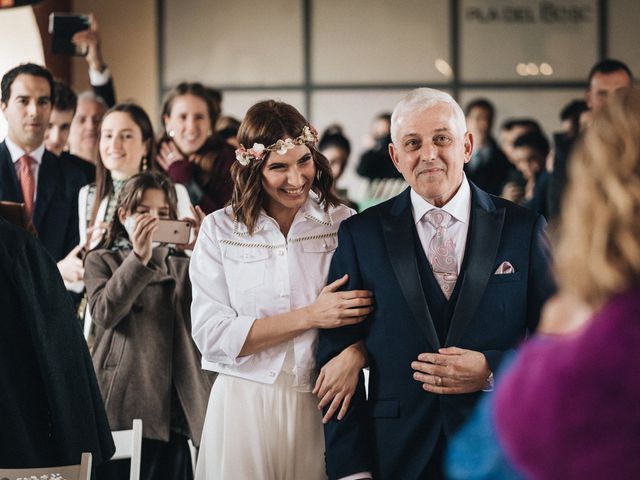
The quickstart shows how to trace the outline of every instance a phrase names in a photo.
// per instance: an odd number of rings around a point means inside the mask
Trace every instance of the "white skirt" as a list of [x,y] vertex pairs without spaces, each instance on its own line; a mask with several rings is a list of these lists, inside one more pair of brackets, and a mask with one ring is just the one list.
[[270,385],[222,374],[218,375],[211,392],[207,410],[195,476],[196,480],[242,480],[246,479],[273,480],[326,479],[324,459],[324,437],[321,412],[317,408],[318,400],[312,393],[297,391],[294,386],[294,376],[281,372],[274,385]]

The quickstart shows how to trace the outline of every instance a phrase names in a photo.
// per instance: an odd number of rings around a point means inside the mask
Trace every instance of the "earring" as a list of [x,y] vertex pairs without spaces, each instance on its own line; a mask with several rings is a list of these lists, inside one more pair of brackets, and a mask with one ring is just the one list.
[[171,138],[173,138],[175,135],[175,131],[173,130],[169,130],[167,133],[167,135]]
[[142,172],[146,172],[148,168],[148,166],[147,157],[145,156],[142,157],[141,166],[141,170]]

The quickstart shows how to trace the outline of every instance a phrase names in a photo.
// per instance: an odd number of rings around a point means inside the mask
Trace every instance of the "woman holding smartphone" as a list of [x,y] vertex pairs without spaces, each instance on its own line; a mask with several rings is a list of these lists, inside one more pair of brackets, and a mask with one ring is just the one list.
[[[192,334],[203,355],[203,368],[219,373],[210,398],[196,474],[197,479],[272,479],[285,480],[325,478],[322,414],[313,391],[316,379],[315,352],[319,328],[335,328],[360,322],[371,312],[373,300],[369,291],[337,292],[348,280],[347,276],[325,287],[330,261],[337,244],[337,231],[340,223],[355,212],[340,203],[332,192],[333,180],[328,162],[316,148],[317,134],[300,113],[290,105],[267,100],[250,107],[237,135],[241,145],[232,169],[234,187],[231,205],[205,218],[192,258],[190,273],[193,286]],[[340,385],[338,378],[350,378],[354,389],[358,374],[366,360],[360,345],[353,345],[336,357],[331,367],[325,366],[315,391],[344,392],[348,404],[349,387]],[[332,403],[323,395],[324,405]],[[327,397],[344,397],[330,393]]]
[[[177,215],[175,188],[171,181],[161,173],[144,172],[130,178],[123,187],[114,217],[101,244],[85,258],[85,280],[91,314],[96,327],[95,343],[92,355],[94,366],[112,430],[130,429],[134,418],[142,418],[143,434],[141,479],[190,479],[192,474],[188,439],[199,446],[208,395],[214,376],[200,369],[200,355],[190,335],[190,317],[191,287],[188,276],[189,259],[184,253],[164,245],[154,245],[154,236],[162,220],[175,220]],[[129,466],[118,462],[111,462],[99,471],[99,478],[126,478]]]

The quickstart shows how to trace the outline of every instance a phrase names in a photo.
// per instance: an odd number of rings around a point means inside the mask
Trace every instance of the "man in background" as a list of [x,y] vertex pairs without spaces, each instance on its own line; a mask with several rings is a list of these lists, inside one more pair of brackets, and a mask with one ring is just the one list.
[[465,113],[467,125],[474,138],[474,149],[470,161],[465,166],[465,175],[480,188],[493,195],[500,195],[510,172],[513,168],[491,134],[495,112],[494,106],[487,99],[475,99],[467,105]]
[[[632,73],[628,66],[619,60],[611,59],[605,59],[596,63],[591,69],[588,76],[588,85],[585,95],[586,103],[592,114],[596,112],[606,105],[608,99],[612,93],[618,90],[631,87],[634,81]],[[568,142],[556,143],[553,164],[553,168],[549,182],[548,195],[548,209],[550,223],[557,217],[561,209],[562,199],[568,179],[568,162],[577,136]]]
[[77,45],[85,48],[87,52],[86,57],[89,67],[89,78],[93,90],[82,92],[78,95],[76,111],[71,124],[69,139],[69,149],[70,153],[94,165],[96,164],[98,157],[98,149],[99,127],[106,110],[115,104],[115,95],[112,76],[104,60],[101,50],[100,34],[96,20],[93,17],[90,29],[76,33],[72,40]]
[[51,74],[45,67],[29,63],[12,68],[2,77],[0,107],[8,123],[8,133],[4,142],[0,143],[0,199],[24,204],[24,209],[36,228],[39,239],[56,262],[65,280],[76,281],[67,270],[70,263],[75,269],[76,251],[79,238],[77,202],[79,189],[87,182],[84,173],[45,149],[44,136],[49,123],[53,102],[52,97],[53,79]]
[[92,183],[95,181],[96,169],[95,164],[85,160],[72,154],[66,150],[70,133],[70,128],[76,111],[77,103],[77,97],[74,91],[65,84],[59,81],[54,81],[53,106],[48,128],[45,133],[45,145],[46,149],[82,170],[86,178],[86,183]]
[[372,181],[378,179],[397,178],[401,178],[401,176],[394,167],[388,152],[388,145],[390,141],[390,121],[391,115],[388,113],[380,113],[374,120],[371,130],[371,143],[370,148],[361,155],[357,168],[357,174]]

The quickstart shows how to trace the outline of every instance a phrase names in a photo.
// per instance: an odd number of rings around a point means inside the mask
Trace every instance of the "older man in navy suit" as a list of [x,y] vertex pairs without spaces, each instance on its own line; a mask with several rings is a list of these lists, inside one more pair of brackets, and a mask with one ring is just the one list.
[[38,65],[27,63],[13,68],[3,76],[1,84],[1,109],[8,122],[8,136],[0,145],[0,199],[23,203],[38,233],[38,237],[48,252],[56,261],[64,279],[68,281],[78,281],[77,276],[67,278],[66,272],[76,272],[78,260],[75,255],[79,238],[77,203],[79,189],[87,182],[85,175],[76,166],[64,161],[45,149],[44,138],[52,107],[53,78],[48,70]]
[[473,142],[460,107],[447,93],[425,88],[412,91],[400,102],[392,114],[390,156],[410,187],[398,196],[344,221],[339,230],[339,245],[332,262],[329,281],[349,273],[348,289],[364,289],[374,291],[376,309],[362,324],[321,332],[318,351],[318,365],[323,365],[344,348],[361,339],[365,344],[370,370],[368,399],[365,395],[362,377],[344,419],[330,421],[325,426],[327,471],[330,478],[422,479],[442,478],[441,461],[446,442],[467,417],[484,390],[492,389],[493,375],[506,352],[537,325],[542,305],[553,291],[543,217],[480,190],[465,178],[462,167],[471,157]]

